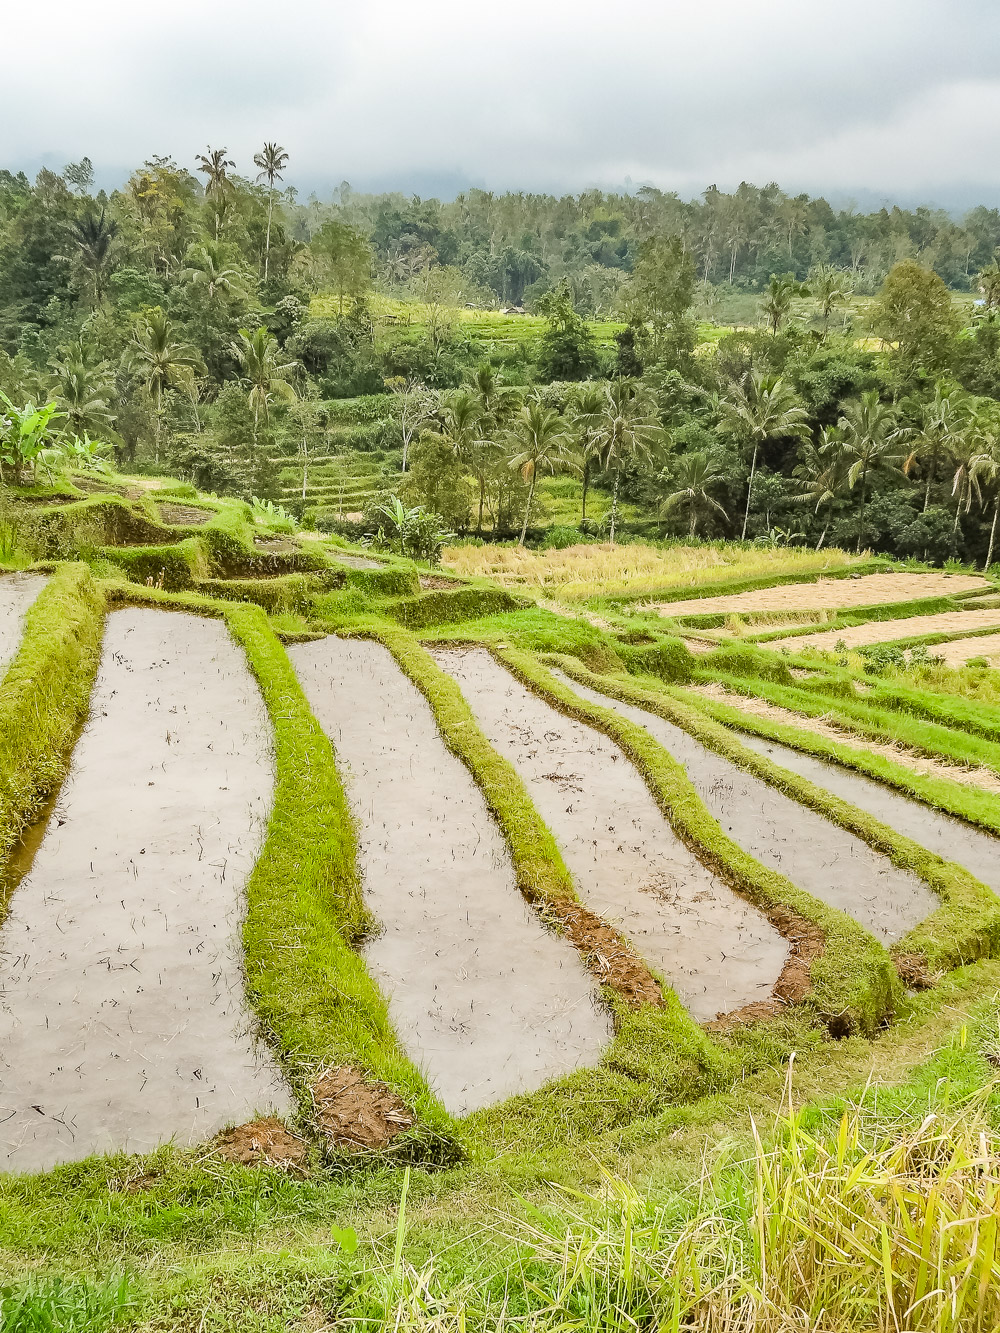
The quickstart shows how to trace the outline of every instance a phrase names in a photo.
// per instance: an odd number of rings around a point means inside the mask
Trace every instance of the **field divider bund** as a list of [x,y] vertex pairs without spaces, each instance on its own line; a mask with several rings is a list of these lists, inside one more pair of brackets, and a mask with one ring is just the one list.
[[[106,604],[101,588],[85,564],[55,564],[50,578],[26,613],[20,644],[0,683],[0,862],[5,859],[21,835],[65,777],[74,740],[89,711],[91,693],[99,662]],[[3,894],[0,886],[0,920],[3,914]]]
[[[813,897],[776,871],[762,865],[727,836],[701,800],[681,764],[645,730],[611,710],[589,704],[559,682],[536,657],[519,649],[496,649],[496,657],[524,683],[553,702],[560,711],[602,731],[615,741],[640,771],[658,805],[680,840],[736,892],[768,916],[785,907],[817,926],[826,938],[824,953],[811,964],[812,992],[803,1005],[839,1035],[858,1030],[871,1035],[899,1001],[899,984],[889,954],[875,938],[853,919]],[[553,654],[554,663],[574,679],[615,697],[615,689],[605,687],[609,678],[591,673],[575,658]],[[616,697],[647,707],[644,695],[629,689]]]
[[[722,725],[727,716],[697,696],[688,695],[682,688],[653,682],[640,686],[613,676],[595,676],[573,662],[559,662],[567,672],[594,688],[659,714],[742,768],[854,834],[898,866],[919,875],[942,901],[940,907],[893,945],[890,953],[906,971],[913,970],[909,961],[916,954],[930,971],[945,970],[984,957],[994,957],[1000,947],[1000,898],[962,866],[944,860],[857,807],[740,744]],[[806,748],[824,759],[832,756],[823,746],[802,746],[792,727],[781,727],[781,736],[745,723],[759,721],[730,708],[735,727],[779,739],[795,748]]]

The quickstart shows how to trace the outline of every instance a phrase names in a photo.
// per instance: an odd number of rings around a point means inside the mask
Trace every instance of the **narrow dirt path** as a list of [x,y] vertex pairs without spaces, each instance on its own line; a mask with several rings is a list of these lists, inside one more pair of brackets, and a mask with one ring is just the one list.
[[0,1170],[29,1171],[111,1150],[149,1151],[167,1139],[194,1143],[259,1111],[286,1112],[292,1099],[267,1051],[254,1039],[245,1002],[240,934],[244,886],[261,845],[273,795],[273,761],[269,720],[243,656],[221,622],[149,609],[128,609],[109,615],[89,721],[75,749],[71,769],[30,869],[11,898],[9,915],[0,932]]
[[16,653],[20,644],[25,616],[47,581],[45,575],[16,573],[0,576],[0,680]]
[[990,587],[989,581],[980,576],[937,573],[903,572],[864,575],[858,578],[819,579],[813,582],[789,584],[740,593],[657,603],[655,607],[663,616],[675,616],[763,611],[845,609],[945,596]]
[[509,850],[468,770],[444,745],[428,703],[380,643],[331,637],[291,647],[290,654],[314,713],[332,740],[358,825],[365,901],[383,927],[364,947],[367,965],[386,996],[399,1037],[451,1113],[461,1114],[538,1086],[581,1065],[596,1064],[611,1035],[608,1016],[598,1008],[595,985],[570,942],[546,930],[518,891]]
[[606,735],[565,716],[520,683],[484,649],[435,651],[435,659],[460,685],[490,742],[517,768],[541,814],[557,839],[586,906],[621,927],[643,958],[665,974],[693,1016],[700,1022],[769,997],[788,955],[788,944],[766,920],[708,871],[674,834],[637,770]]
[[680,728],[656,714],[597,692],[557,672],[569,687],[585,699],[610,709],[643,727],[682,764],[701,799],[726,832],[749,853],[819,899],[853,917],[884,943],[893,943],[941,904],[919,877],[900,869],[857,837],[720,756]]
[[910,839],[947,860],[957,862],[995,891],[1000,892],[1000,840],[932,807],[830,761],[822,760],[788,746],[756,736],[740,733],[738,738],[745,745],[772,758],[774,762],[795,772],[867,812]]

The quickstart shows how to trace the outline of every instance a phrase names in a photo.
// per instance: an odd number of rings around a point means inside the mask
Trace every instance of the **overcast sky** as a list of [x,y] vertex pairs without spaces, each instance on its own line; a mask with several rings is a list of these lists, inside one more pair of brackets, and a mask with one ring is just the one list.
[[102,185],[115,185],[149,154],[169,154],[190,168],[205,145],[226,146],[246,173],[263,139],[277,139],[292,155],[286,183],[323,195],[345,177],[356,186],[451,194],[466,185],[558,191],[653,184],[691,197],[711,183],[730,188],[743,179],[873,204],[887,198],[963,207],[979,201],[1000,205],[1000,2],[993,0],[495,0],[177,0],[159,6],[126,0],[29,0],[4,6],[4,74],[0,82],[0,166],[31,171],[90,156]]

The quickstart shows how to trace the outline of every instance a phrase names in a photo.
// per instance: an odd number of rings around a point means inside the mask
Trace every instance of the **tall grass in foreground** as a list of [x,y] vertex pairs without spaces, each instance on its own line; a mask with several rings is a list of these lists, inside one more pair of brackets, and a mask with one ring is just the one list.
[[38,1279],[25,1288],[0,1287],[0,1333],[95,1333],[108,1328],[126,1313],[131,1303],[129,1287],[124,1279],[102,1287],[90,1287],[54,1279]]
[[979,1108],[960,1114],[930,1115],[917,1128],[869,1135],[858,1112],[846,1113],[836,1133],[820,1137],[807,1132],[801,1112],[785,1114],[770,1146],[756,1134],[753,1160],[704,1178],[698,1205],[689,1221],[679,1225],[622,1181],[608,1176],[603,1198],[580,1197],[569,1231],[545,1221],[519,1233],[535,1253],[498,1308],[479,1310],[473,1292],[445,1297],[435,1291],[433,1273],[408,1271],[384,1326],[398,1331],[473,1328],[616,1332],[682,1333],[975,1333],[1000,1329],[1000,1145]]
[[446,547],[442,557],[444,566],[465,577],[486,576],[507,587],[541,589],[571,599],[649,593],[677,582],[693,589],[736,579],[765,578],[841,569],[858,559],[833,547],[819,552],[798,548],[765,549],[731,543],[657,546],[632,541],[621,545],[587,543],[560,549],[533,550],[498,544]]

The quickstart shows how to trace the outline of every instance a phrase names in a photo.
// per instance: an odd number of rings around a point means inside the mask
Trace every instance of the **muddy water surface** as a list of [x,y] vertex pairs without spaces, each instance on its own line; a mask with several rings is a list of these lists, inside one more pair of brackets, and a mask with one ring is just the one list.
[[490,742],[517,768],[541,814],[559,842],[582,899],[594,911],[621,926],[640,954],[665,974],[693,1016],[700,1021],[769,997],[788,955],[788,945],[766,919],[708,871],[677,838],[656,805],[642,777],[617,746],[604,733],[566,717],[520,683],[484,649],[435,651],[435,659],[459,683]]
[[884,942],[894,942],[939,906],[939,900],[918,877],[897,867],[858,838],[715,753],[679,727],[653,713],[602,694],[555,672],[568,686],[585,699],[612,709],[645,729],[682,764],[703,802],[733,840],[764,864],[778,870],[799,887],[853,917]]
[[407,1050],[452,1113],[465,1113],[584,1065],[595,1065],[611,1034],[607,1015],[597,1007],[594,983],[570,943],[546,930],[518,892],[509,852],[483,798],[463,764],[445,748],[427,702],[380,643],[329,638],[291,647],[290,654],[315,715],[331,738],[358,824],[365,901],[384,928],[363,950],[370,971],[388,998],[394,1026]]
[[48,580],[44,575],[16,573],[0,576],[0,680],[19,648],[25,615]]
[[746,746],[770,757],[778,764],[793,771],[864,810],[900,833],[945,859],[960,864],[996,892],[1000,893],[1000,840],[957,819],[846,768],[761,737],[740,733],[737,738]]
[[273,1063],[253,1037],[245,1002],[240,939],[244,886],[260,847],[273,796],[273,762],[269,721],[243,656],[220,622],[155,610],[129,609],[109,615],[90,717],[33,864],[11,898],[9,916],[0,930],[0,1170],[34,1170],[110,1150],[148,1151],[167,1139],[193,1143],[258,1111],[287,1112],[292,1100]]

